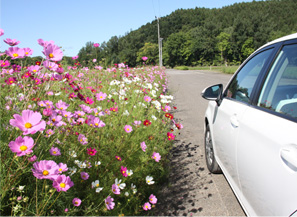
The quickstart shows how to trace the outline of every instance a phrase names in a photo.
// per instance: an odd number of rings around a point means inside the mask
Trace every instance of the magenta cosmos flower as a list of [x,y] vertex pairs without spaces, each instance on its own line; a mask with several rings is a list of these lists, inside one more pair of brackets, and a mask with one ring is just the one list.
[[10,59],[13,59],[24,58],[25,54],[25,53],[24,49],[16,47],[10,47],[9,49],[5,51],[6,54],[12,58]]
[[0,28],[0,36],[4,35],[4,30]]
[[43,161],[35,162],[33,165],[33,169],[31,169],[33,173],[34,176],[39,179],[49,179],[53,181],[58,177],[59,173],[59,167],[56,162],[55,162],[51,160],[41,160]]
[[175,138],[175,135],[169,132],[168,131],[167,136],[169,141],[172,140],[176,139]]
[[145,56],[141,58],[143,59],[141,60],[145,61],[149,58]]
[[74,198],[72,202],[74,206],[78,206],[76,207],[80,206],[81,202],[82,201],[78,198]]
[[21,156],[29,154],[33,152],[32,149],[34,145],[34,140],[30,137],[25,136],[23,139],[20,135],[19,137],[17,137],[15,141],[11,141],[9,144],[9,149],[10,147],[11,151],[17,154],[17,156]]
[[99,47],[101,45],[98,43],[94,43],[93,46],[95,47]]
[[108,210],[110,210],[114,209],[115,204],[114,201],[113,203],[114,199],[110,197],[112,196],[109,196],[105,199],[105,203]]
[[21,42],[19,41],[18,41],[15,39],[6,38],[8,39],[4,40],[4,42],[11,46],[14,46],[19,44]]
[[147,202],[143,205],[143,209],[146,210],[146,211],[151,209],[151,206],[149,202]]
[[132,126],[128,125],[125,125],[124,130],[128,133],[132,132],[133,130]]
[[160,158],[161,160],[161,155],[158,153],[154,152],[152,156],[153,159],[157,162],[159,162]]
[[90,146],[90,148],[87,148],[87,154],[91,156],[94,156],[97,152],[95,148],[93,150]]
[[123,176],[126,177],[128,176],[127,171],[127,167],[124,167],[122,165],[120,171]]
[[23,131],[23,135],[31,134],[35,134],[38,131],[42,131],[45,129],[46,125],[45,121],[44,120],[40,120],[42,119],[42,115],[38,112],[35,112],[31,110],[23,110],[22,112],[22,116],[18,115],[20,114],[15,114],[13,115],[14,119],[11,119],[10,122],[11,125],[18,128]]
[[63,56],[63,53],[59,46],[53,44],[49,44],[45,47],[44,48],[43,53],[46,57],[46,59],[53,61],[58,61],[62,60]]
[[53,187],[57,189],[58,192],[63,191],[67,192],[66,191],[71,187],[75,185],[74,184],[71,180],[69,176],[61,175],[60,175],[56,178],[57,179],[53,181]]
[[155,195],[151,194],[149,198],[149,202],[152,204],[156,204],[157,203],[157,199]]

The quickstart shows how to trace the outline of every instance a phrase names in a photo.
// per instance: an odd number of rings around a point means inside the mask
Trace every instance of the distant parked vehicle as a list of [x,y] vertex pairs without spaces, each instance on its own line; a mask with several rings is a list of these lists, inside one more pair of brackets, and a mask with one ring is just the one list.
[[210,101],[205,114],[205,151],[207,166],[210,172],[215,173],[223,172],[238,199],[248,216],[284,216],[297,215],[297,178],[297,33],[273,41],[263,46],[256,51],[242,64],[224,89],[222,84],[215,85],[204,89],[201,96]]

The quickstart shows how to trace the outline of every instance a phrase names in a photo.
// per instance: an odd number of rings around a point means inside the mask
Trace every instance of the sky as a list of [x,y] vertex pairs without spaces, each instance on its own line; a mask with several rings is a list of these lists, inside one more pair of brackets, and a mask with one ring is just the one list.
[[[0,37],[0,51],[8,50],[9,46],[2,41],[7,38],[15,39],[21,42],[17,46],[21,48],[30,47],[33,51],[33,56],[43,56],[42,52],[42,48],[37,42],[38,38],[47,41],[54,41],[56,45],[61,46],[65,56],[76,56],[81,48],[85,46],[87,42],[99,43],[106,42],[113,36],[123,36],[132,30],[136,30],[142,26],[155,20],[155,17],[160,17],[160,22],[162,22],[162,18],[170,14],[177,9],[186,9],[198,7],[213,8],[220,8],[242,2],[251,2],[254,0],[125,0],[29,0],[0,0],[0,28],[4,30],[4,35]],[[162,38],[162,29],[160,31]]]

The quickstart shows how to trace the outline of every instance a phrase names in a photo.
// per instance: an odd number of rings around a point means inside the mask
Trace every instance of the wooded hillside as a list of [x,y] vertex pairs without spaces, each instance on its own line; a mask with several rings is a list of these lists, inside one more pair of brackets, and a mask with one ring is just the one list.
[[[248,3],[239,3],[218,9],[197,8],[184,10],[180,9],[175,11],[169,15],[159,19],[160,25],[160,34],[163,39],[163,64],[172,67],[179,65],[193,66],[202,65],[239,64],[250,54],[256,49],[267,42],[279,37],[296,32],[297,32],[297,0],[268,0],[266,1],[255,1]],[[93,42],[87,42],[85,46],[79,52],[79,62],[84,65],[94,58],[98,60],[102,66],[112,65],[115,63],[125,62],[130,66],[134,66],[143,62],[141,57],[146,56],[148,57],[147,63],[158,64],[159,58],[158,53],[157,20],[143,26],[122,36],[112,36],[108,42],[103,42],[99,48],[92,47]]]

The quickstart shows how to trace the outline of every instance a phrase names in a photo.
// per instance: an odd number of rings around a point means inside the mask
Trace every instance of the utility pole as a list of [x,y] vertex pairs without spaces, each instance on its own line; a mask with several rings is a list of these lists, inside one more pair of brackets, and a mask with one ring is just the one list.
[[159,22],[159,18],[156,17],[157,21],[158,33],[158,40],[159,54],[159,64],[161,68],[162,66],[162,42],[163,38],[160,38],[160,31]]

